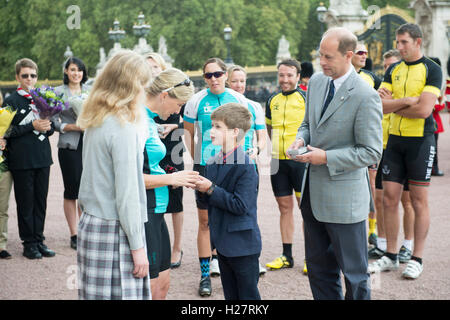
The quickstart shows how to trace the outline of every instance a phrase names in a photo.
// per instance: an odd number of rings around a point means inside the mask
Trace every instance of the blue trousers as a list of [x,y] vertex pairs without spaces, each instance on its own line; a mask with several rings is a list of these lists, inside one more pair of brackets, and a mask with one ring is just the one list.
[[221,279],[225,300],[261,300],[261,299],[257,285],[259,280],[259,254],[235,257],[225,257],[218,252],[218,257]]

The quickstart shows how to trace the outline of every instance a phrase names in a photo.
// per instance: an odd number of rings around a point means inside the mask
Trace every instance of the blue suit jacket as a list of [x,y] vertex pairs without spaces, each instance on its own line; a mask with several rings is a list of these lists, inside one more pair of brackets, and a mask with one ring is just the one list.
[[220,254],[227,257],[234,257],[258,254],[261,252],[261,238],[259,228],[257,222],[257,188],[258,176],[254,164],[243,151],[242,147],[238,147],[232,154],[228,155],[224,163],[222,153],[210,158],[206,166],[205,173],[205,177],[216,184],[216,186],[211,196],[204,194],[201,200],[208,204],[208,213],[211,243],[212,247],[217,249]]

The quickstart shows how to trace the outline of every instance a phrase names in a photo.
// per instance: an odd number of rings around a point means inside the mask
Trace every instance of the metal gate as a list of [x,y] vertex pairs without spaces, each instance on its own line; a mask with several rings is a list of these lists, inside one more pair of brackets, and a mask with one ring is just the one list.
[[383,53],[396,47],[395,30],[401,25],[405,23],[414,23],[414,20],[407,11],[388,6],[386,8],[375,10],[373,15],[371,15],[367,21],[365,28],[358,36],[358,40],[365,43],[369,53],[368,57],[372,59],[373,67],[373,72],[380,76],[383,76]]

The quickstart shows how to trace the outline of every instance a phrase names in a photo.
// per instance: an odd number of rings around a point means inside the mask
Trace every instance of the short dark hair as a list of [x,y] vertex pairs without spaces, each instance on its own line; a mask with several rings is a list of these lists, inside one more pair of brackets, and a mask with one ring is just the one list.
[[38,67],[36,63],[32,60],[28,58],[23,58],[19,60],[18,60],[15,65],[15,69],[16,75],[20,75],[19,74],[22,68],[30,68],[36,70],[37,73],[38,71]]
[[207,59],[203,66],[203,74],[205,71],[205,69],[207,65],[211,63],[215,63],[218,64],[221,69],[226,72],[227,71],[227,67],[225,63],[224,63],[222,59],[215,57]]
[[297,74],[300,74],[302,69],[300,62],[295,59],[285,59],[278,63],[277,68],[278,70],[280,66],[283,65],[294,67],[297,69]]
[[419,38],[423,38],[423,34],[421,29],[419,25],[411,23],[407,23],[398,27],[396,31],[396,35],[401,35],[407,33],[411,36],[410,37],[416,40]]
[[314,70],[313,65],[311,62],[307,61],[302,63],[301,62],[301,67],[300,78],[309,78],[314,74]]
[[[82,71],[83,71],[83,77],[81,81],[81,84],[84,84],[88,79],[86,67],[82,60],[78,58],[74,57],[69,57],[64,65],[64,70],[67,70],[71,63],[77,65],[78,69]],[[69,79],[66,73],[64,71],[63,73],[63,83],[66,85],[70,84],[69,83]]]

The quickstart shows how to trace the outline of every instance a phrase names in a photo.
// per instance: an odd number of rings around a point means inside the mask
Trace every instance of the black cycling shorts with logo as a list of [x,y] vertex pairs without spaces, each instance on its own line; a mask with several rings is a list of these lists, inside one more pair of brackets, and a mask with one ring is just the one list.
[[[384,154],[385,152],[383,149],[382,157],[378,165],[375,181],[375,188],[379,190],[383,190],[383,186],[382,183],[383,179],[382,166],[384,158]],[[409,191],[409,184],[407,179],[405,179],[403,190],[404,191]]]
[[387,181],[396,182],[402,184],[407,180],[411,186],[429,186],[431,177],[433,162],[436,152],[435,143],[435,139],[433,135],[429,135],[422,137],[406,137],[390,135],[387,144],[382,165],[383,181]]
[[289,159],[283,160],[276,159],[272,158],[271,163],[271,183],[274,194],[277,197],[287,196],[292,195],[293,189],[296,197],[301,198],[301,190],[303,178],[304,173],[306,164]]

